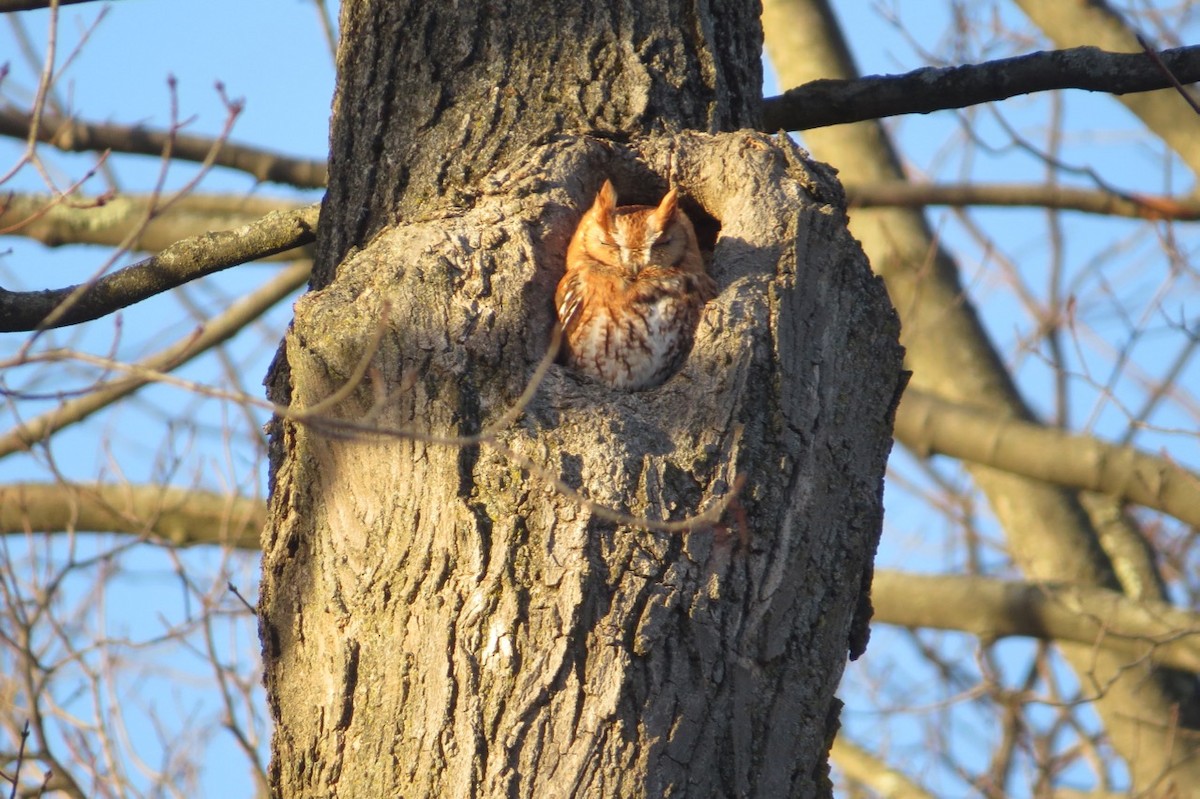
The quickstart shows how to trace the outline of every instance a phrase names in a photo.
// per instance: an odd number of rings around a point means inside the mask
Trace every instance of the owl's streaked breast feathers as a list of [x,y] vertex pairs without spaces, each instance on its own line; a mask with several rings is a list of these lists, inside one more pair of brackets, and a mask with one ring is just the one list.
[[677,191],[672,188],[657,206],[616,206],[615,188],[606,180],[594,203],[581,220],[568,247],[565,273],[556,290],[555,305],[565,336],[567,365],[612,387],[631,390],[651,388],[665,381],[680,367],[690,351],[696,327],[706,302],[717,294],[715,284],[706,272],[693,225],[679,205]]

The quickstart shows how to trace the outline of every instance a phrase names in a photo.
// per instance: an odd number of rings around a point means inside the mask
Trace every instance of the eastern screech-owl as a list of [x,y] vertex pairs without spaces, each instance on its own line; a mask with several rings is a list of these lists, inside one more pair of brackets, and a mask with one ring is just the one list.
[[678,204],[677,191],[672,188],[657,206],[617,206],[614,186],[606,179],[593,204],[580,221],[567,250],[565,274],[558,285],[554,302],[563,331],[567,365],[618,390],[640,390],[660,385],[680,367],[692,348],[694,334],[706,301],[716,296],[716,285],[706,272],[692,223]]

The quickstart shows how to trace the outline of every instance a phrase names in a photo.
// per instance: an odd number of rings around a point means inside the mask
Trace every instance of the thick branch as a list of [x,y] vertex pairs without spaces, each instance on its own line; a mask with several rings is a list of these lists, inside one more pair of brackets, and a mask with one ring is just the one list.
[[1092,491],[1160,510],[1191,525],[1200,525],[1200,476],[1172,462],[1128,447],[1109,444],[1089,436],[1070,434],[1011,417],[999,416],[994,412],[944,400],[917,389],[909,388],[898,410],[895,426],[897,439],[924,456],[936,453],[1062,486]]
[[[326,183],[326,169],[324,161],[295,158],[254,147],[213,138],[125,125],[90,123],[43,114],[39,122],[38,139],[64,151],[111,151],[161,157],[169,146],[172,159],[202,163],[208,161],[214,148],[219,147],[216,157],[211,160],[216,165],[248,173],[259,180],[287,184],[302,188],[322,188]],[[12,109],[2,109],[0,113],[0,134],[24,140],[29,137],[30,117]]]
[[[976,64],[942,68],[925,67],[902,75],[874,76],[850,80],[816,79],[763,102],[763,131],[802,130],[897,115],[960,108],[1030,93],[1063,89],[1080,89],[1120,95],[1172,87],[1170,80],[1147,55],[1106,52],[1094,47],[1078,47],[1070,49],[1044,52]],[[1163,51],[1161,59],[1183,84],[1200,80],[1200,45]]]
[[1081,585],[1043,584],[954,575],[920,575],[884,570],[875,573],[872,594],[876,621],[911,628],[930,628],[965,632],[986,640],[1016,636],[1097,646],[1138,657],[1147,656],[1163,665],[1200,673],[1200,615],[1152,600],[1134,601],[1115,591]]
[[871,183],[844,184],[849,205],[857,207],[918,207],[937,205],[960,207],[969,206],[1038,207],[1142,219],[1167,219],[1179,221],[1200,221],[1200,201],[1185,197],[1178,198],[1065,187],[1056,185],[970,184],[923,184],[892,180]]
[[215,230],[225,230],[247,225],[274,211],[289,211],[299,208],[296,202],[275,198],[189,194],[172,201],[164,211],[156,211],[147,223],[152,202],[161,202],[162,198],[151,195],[124,194],[111,198],[92,198],[72,196],[63,199],[41,194],[13,194],[0,195],[0,233],[33,239],[51,247],[72,244],[93,244],[113,247],[125,245],[131,234],[141,226],[139,236],[128,246],[131,250],[153,252],[164,250],[180,240]]
[[93,484],[89,485],[20,483],[0,487],[0,533],[88,531],[151,535],[179,546],[202,544],[224,544],[243,549],[259,549],[259,531],[265,522],[266,504],[259,500],[209,492],[151,485],[145,486]]
[[[84,289],[67,310],[51,322],[50,327],[61,327],[95,319],[208,274],[313,242],[319,209],[318,204],[286,212],[273,212],[254,223],[235,230],[208,233],[177,242],[156,255],[99,279]],[[0,332],[34,330],[62,303],[73,295],[79,287],[28,292],[11,292],[0,289]]]

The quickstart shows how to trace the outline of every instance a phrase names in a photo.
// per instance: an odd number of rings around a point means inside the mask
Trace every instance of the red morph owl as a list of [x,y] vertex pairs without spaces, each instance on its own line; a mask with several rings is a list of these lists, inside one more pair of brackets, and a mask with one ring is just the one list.
[[617,207],[614,185],[606,180],[593,204],[580,221],[567,250],[565,274],[557,286],[555,305],[563,329],[567,366],[614,388],[633,391],[654,388],[676,373],[692,349],[695,331],[706,302],[716,296],[716,286],[705,270],[693,225],[678,203],[678,194],[673,187],[657,206],[632,205]]

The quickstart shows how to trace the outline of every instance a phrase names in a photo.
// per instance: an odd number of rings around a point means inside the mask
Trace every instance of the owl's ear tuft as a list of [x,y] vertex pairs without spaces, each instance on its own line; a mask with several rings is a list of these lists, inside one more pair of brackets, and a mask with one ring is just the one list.
[[597,195],[596,205],[601,205],[611,210],[616,207],[616,201],[617,197],[615,188],[610,179],[606,179],[602,185]]
[[664,230],[675,218],[678,208],[678,194],[676,188],[671,188],[664,197],[654,211],[652,216],[656,227],[660,230]]
[[609,230],[616,207],[616,192],[611,180],[606,179],[599,191],[590,212],[591,212],[597,222],[605,231]]

